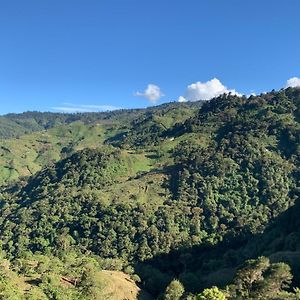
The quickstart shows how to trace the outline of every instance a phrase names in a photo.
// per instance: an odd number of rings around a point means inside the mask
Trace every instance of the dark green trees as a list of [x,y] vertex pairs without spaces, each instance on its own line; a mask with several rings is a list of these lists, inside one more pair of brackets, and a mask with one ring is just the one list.
[[269,259],[265,257],[261,257],[255,260],[250,260],[245,263],[245,265],[238,270],[234,283],[230,288],[232,292],[231,297],[234,299],[287,299],[294,296],[294,294],[290,294],[284,289],[288,289],[292,279],[291,269],[287,264],[281,263],[270,263]]

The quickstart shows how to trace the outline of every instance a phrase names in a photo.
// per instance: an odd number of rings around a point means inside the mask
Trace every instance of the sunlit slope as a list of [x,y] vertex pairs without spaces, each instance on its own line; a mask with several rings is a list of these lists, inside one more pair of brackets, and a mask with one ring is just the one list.
[[[51,280],[56,286],[55,292],[47,289],[45,275],[34,273],[30,274],[30,272],[24,276],[20,275],[16,272],[9,269],[9,263],[5,260],[2,264],[2,275],[9,284],[7,284],[5,289],[0,292],[11,299],[28,299],[30,300],[37,299],[41,300],[52,299],[53,294],[57,296],[61,294],[68,295],[68,299],[91,299],[91,298],[80,297],[80,291],[81,287],[77,287],[73,282],[72,278],[53,272],[48,274],[48,280]],[[154,298],[148,293],[140,288],[130,276],[120,271],[113,271],[103,270],[101,271],[96,271],[93,278],[94,296],[92,299],[101,300],[105,299],[108,300],[153,300]],[[31,264],[35,264],[33,260]],[[4,286],[2,282],[2,289]]]
[[[158,135],[162,132],[194,115],[200,104],[187,104],[171,103],[146,109],[137,110],[122,110],[114,112],[78,114],[73,115],[29,112],[19,115],[10,115],[0,118],[0,129],[3,133],[0,137],[0,185],[17,179],[21,177],[33,175],[44,166],[57,161],[81,149],[99,147],[106,143],[116,144],[126,148],[126,143],[135,141],[134,149],[138,148],[139,139],[144,140],[143,135],[147,136],[146,140],[149,140],[148,147],[152,151],[171,149],[173,143]],[[133,168],[145,168],[137,164],[143,164],[143,160],[138,160]],[[152,140],[154,136],[148,133],[155,130],[156,141]],[[148,149],[143,149],[144,154]],[[158,132],[156,128],[162,128]],[[12,128],[17,130],[11,132]],[[31,131],[35,132],[23,134]]]
[[5,140],[0,143],[0,183],[2,183],[16,179],[22,176],[28,176],[37,172],[43,166],[56,161],[75,151],[88,147],[93,148],[98,147],[103,144],[104,136],[105,132],[103,127],[95,125],[85,125],[81,122],[77,122],[69,125],[62,125],[47,131],[33,133],[16,138]]

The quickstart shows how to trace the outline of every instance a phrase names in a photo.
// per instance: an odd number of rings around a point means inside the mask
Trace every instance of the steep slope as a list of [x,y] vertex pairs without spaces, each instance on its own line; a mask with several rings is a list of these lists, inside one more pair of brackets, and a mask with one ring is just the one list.
[[175,180],[174,187],[175,195],[179,201],[183,201],[197,205],[203,208],[205,218],[212,218],[214,225],[214,230],[221,231],[233,225],[242,229],[240,230],[253,232],[262,230],[270,219],[275,217],[293,204],[297,198],[296,192],[299,185],[298,174],[299,160],[300,126],[297,118],[300,96],[299,90],[287,90],[262,97],[242,98],[224,96],[205,104],[196,117],[190,119],[172,132],[174,136],[195,133],[199,136],[210,135],[210,143],[206,145],[201,145],[190,142],[181,143],[174,152],[175,164],[179,170],[178,176]]
[[[63,250],[71,249],[77,245],[84,250],[91,250],[105,257],[117,257],[122,254],[129,259],[131,254],[137,255],[140,240],[146,227],[141,228],[140,223],[144,223],[170,195],[165,187],[166,181],[166,176],[155,171],[147,172],[151,166],[155,168],[155,161],[140,154],[130,153],[107,147],[96,149],[86,149],[76,153],[65,159],[44,169],[29,179],[23,187],[15,187],[15,205],[10,206],[10,196],[3,202],[1,223],[5,232],[12,231],[3,240],[5,250],[12,251],[16,254],[28,250],[34,251]],[[29,230],[25,236],[22,228],[18,226],[19,222],[24,224]],[[17,241],[12,248],[9,241]],[[3,192],[3,199],[10,189]],[[129,235],[135,236],[130,242]],[[149,216],[143,213],[147,211]],[[65,242],[61,243],[61,237]],[[150,182],[151,187],[147,187]],[[143,248],[139,251],[143,253]]]

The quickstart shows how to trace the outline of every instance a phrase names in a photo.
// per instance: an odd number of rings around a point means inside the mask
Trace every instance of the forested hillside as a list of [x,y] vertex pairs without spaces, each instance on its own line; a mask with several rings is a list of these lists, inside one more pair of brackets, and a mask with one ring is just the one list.
[[[27,112],[20,114],[9,114],[0,116],[0,139],[4,139],[21,136],[30,133],[49,129],[61,125],[67,125],[77,121],[80,121],[85,124],[102,123],[100,124],[110,123],[128,125],[137,118],[142,115],[156,113],[161,116],[169,111],[181,107],[187,110],[179,110],[183,113],[197,108],[201,106],[201,102],[193,103],[178,103],[174,103],[162,104],[162,105],[145,109],[131,109],[102,112],[78,113],[71,114],[67,113],[33,112]],[[166,122],[173,123],[169,116]]]
[[[96,113],[70,114],[59,114],[30,112],[19,115],[7,115],[0,118],[0,124],[2,121],[4,126],[0,125],[0,184],[4,184],[25,176],[30,176],[38,171],[44,166],[64,158],[68,155],[85,148],[92,148],[99,147],[107,141],[114,143],[128,134],[136,125],[137,120],[143,119],[155,119],[152,123],[156,126],[161,126],[158,124],[164,124],[165,128],[169,128],[176,123],[186,119],[195,113],[196,109],[201,106],[201,102],[197,103],[185,104],[172,103],[146,109],[122,110],[110,112]],[[7,124],[12,122],[12,131],[7,129]],[[27,125],[33,123],[38,125],[29,129]],[[141,127],[142,132],[146,130],[147,123]],[[18,130],[22,127],[21,131]]]
[[[0,167],[1,199],[0,232],[2,265],[0,289],[6,299],[105,299],[105,270],[124,271],[138,284],[135,299],[300,299],[300,239],[298,222],[300,183],[300,89],[290,88],[247,98],[224,94],[210,101],[190,103],[172,103],[149,109],[70,115],[30,113],[2,116],[0,127],[2,141],[0,147]],[[61,293],[64,283],[68,285],[68,293]],[[24,288],[26,279],[30,283]]]

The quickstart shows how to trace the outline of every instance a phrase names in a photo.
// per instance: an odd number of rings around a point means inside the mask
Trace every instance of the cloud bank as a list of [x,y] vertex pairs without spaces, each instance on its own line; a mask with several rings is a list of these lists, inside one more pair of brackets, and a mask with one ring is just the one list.
[[88,112],[102,112],[116,110],[121,108],[109,105],[93,105],[87,104],[89,105],[83,104],[77,104],[67,103],[63,103],[62,106],[60,106],[52,107],[51,109],[56,111],[58,112],[69,113]]
[[222,94],[228,94],[230,93],[235,95],[242,96],[237,91],[233,89],[229,89],[221,83],[219,79],[215,78],[213,78],[213,79],[206,82],[200,82],[200,81],[192,84],[188,86],[184,96],[180,96],[178,100],[179,102],[192,101],[205,100],[209,100]]
[[164,95],[159,86],[152,84],[148,84],[147,88],[143,91],[145,92],[136,92],[134,95],[136,96],[143,97],[150,101],[152,103],[156,103],[160,98],[164,96]]
[[286,83],[286,87],[285,85],[286,88],[291,87],[300,87],[300,78],[298,77],[293,77],[289,79],[288,79]]

